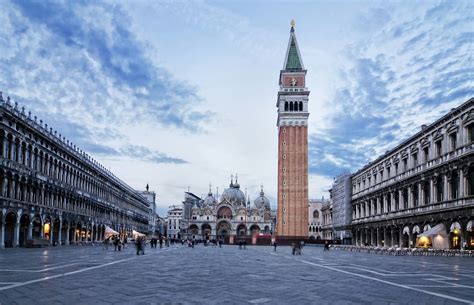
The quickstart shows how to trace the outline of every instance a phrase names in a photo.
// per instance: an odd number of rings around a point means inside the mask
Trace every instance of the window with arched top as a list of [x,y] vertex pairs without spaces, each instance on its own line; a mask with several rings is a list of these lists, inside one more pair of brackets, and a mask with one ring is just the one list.
[[316,209],[313,213],[313,218],[319,218],[319,211],[317,210]]
[[293,111],[293,102],[290,102],[290,111]]
[[287,111],[288,111],[288,102],[285,102],[284,110]]
[[300,100],[299,105],[299,111],[303,111],[303,104]]

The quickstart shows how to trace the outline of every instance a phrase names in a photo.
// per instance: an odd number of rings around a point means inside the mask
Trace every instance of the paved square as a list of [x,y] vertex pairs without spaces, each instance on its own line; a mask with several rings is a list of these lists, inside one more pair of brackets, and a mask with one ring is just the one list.
[[399,257],[337,251],[324,252],[320,247],[306,247],[301,256],[292,256],[289,247],[279,247],[275,254],[270,247],[249,247],[245,250],[239,250],[237,246],[225,246],[221,248],[199,246],[194,249],[178,245],[162,249],[147,249],[145,256],[136,256],[132,247],[120,252],[106,251],[97,246],[36,249],[9,249],[0,252],[0,304],[151,304],[155,303],[208,304],[335,304],[440,304],[457,304],[474,303],[474,262],[473,258],[447,257]]

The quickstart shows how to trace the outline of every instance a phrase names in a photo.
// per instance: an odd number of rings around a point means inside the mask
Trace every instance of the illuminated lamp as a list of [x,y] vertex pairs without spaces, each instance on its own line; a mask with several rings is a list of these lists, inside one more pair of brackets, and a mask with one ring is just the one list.
[[50,225],[49,223],[45,223],[44,226],[44,234],[49,234],[50,232]]

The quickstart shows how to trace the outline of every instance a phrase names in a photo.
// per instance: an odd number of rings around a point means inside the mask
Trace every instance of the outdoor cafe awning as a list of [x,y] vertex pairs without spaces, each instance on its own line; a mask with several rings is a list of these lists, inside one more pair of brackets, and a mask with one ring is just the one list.
[[146,236],[146,235],[135,230],[132,230],[132,234],[134,238],[138,237],[142,237]]
[[105,238],[108,238],[115,235],[119,235],[119,233],[108,226],[106,226],[105,231]]
[[419,237],[424,236],[428,237],[432,237],[438,235],[447,235],[445,225],[441,223],[428,230],[427,231],[420,234]]

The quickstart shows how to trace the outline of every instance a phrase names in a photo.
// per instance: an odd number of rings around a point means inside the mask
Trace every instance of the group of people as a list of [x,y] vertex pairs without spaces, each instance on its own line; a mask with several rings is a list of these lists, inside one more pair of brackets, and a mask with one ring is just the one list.
[[147,237],[137,237],[135,238],[136,254],[139,255],[141,253],[143,255],[145,254],[146,238]]
[[245,250],[247,245],[247,241],[245,240],[239,240],[238,245],[239,243],[239,248],[240,250],[244,249]]
[[292,255],[301,255],[304,246],[304,242],[303,241],[299,241],[301,242],[292,243]]
[[114,246],[114,251],[121,251],[123,246],[123,248],[125,248],[127,244],[127,240],[125,237],[122,241],[118,235],[113,235],[115,236],[111,236],[104,239],[103,244],[103,248],[104,250],[108,250],[108,247],[111,242]]
[[[160,250],[163,246],[163,239],[160,235],[158,238],[154,237],[151,238],[150,243],[151,248],[155,248],[156,250],[157,246],[158,242],[160,246]],[[166,240],[166,242],[168,246],[168,242]]]

